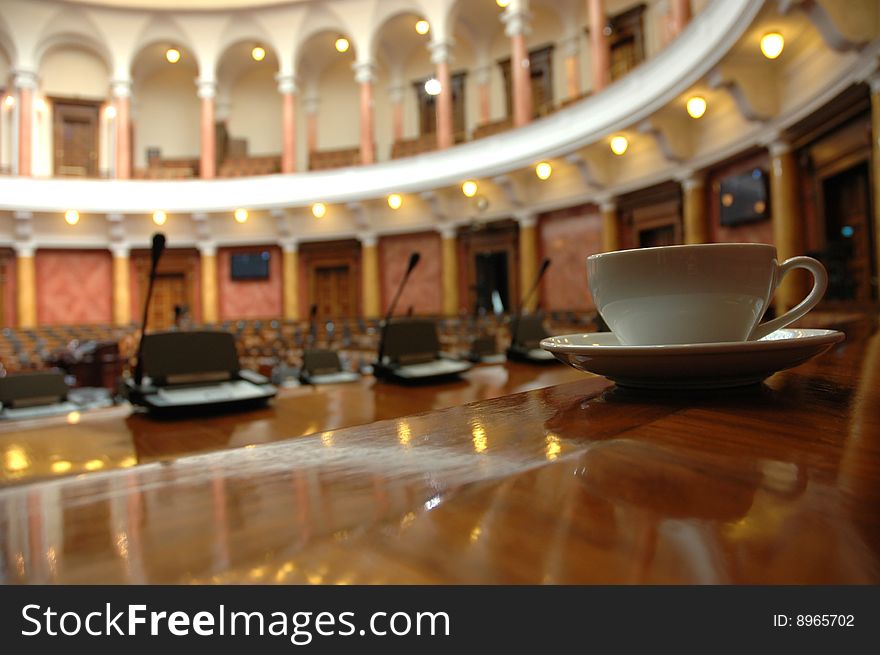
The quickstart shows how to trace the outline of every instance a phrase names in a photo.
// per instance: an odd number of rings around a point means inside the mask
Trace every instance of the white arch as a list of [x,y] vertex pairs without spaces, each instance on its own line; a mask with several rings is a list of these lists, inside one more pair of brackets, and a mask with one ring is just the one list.
[[158,43],[171,43],[186,50],[194,59],[197,68],[200,72],[202,68],[195,44],[190,36],[172,16],[167,14],[155,14],[134,39],[129,60],[126,67],[130,75],[133,75],[133,67],[139,55],[147,48]]
[[114,58],[107,43],[102,39],[103,35],[94,23],[83,12],[70,9],[63,9],[46,25],[36,43],[33,54],[33,60],[38,67],[47,53],[51,50],[69,45],[79,47],[90,51],[102,60],[111,73],[114,69]]

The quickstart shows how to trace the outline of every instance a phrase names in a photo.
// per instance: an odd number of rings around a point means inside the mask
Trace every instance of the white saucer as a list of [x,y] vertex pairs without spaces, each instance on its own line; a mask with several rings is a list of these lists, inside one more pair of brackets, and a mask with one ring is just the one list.
[[780,329],[757,341],[675,345],[626,346],[620,344],[616,336],[609,332],[566,335],[546,338],[541,341],[541,346],[562,361],[579,370],[599,374],[622,386],[659,389],[700,389],[732,387],[758,383],[776,372],[796,366],[822,353],[846,337],[842,332],[822,329]]

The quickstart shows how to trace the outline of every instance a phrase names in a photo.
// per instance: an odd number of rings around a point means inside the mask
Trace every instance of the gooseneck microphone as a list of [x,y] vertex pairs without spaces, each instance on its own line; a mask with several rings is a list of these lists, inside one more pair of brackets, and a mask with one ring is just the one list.
[[517,346],[519,337],[518,333],[521,317],[524,309],[538,288],[540,282],[552,262],[549,258],[545,258],[543,261],[532,286],[526,295],[522,300],[514,317],[511,323],[511,347]]
[[420,252],[413,252],[410,256],[407,268],[386,313],[384,320],[379,344],[378,355],[376,365],[376,372],[381,375],[385,373],[385,368],[383,364],[386,337],[388,325],[393,314],[400,296],[407,282],[410,275],[420,260]]
[[143,345],[148,319],[148,313],[152,295],[153,287],[159,261],[166,247],[166,236],[162,233],[155,233],[152,238],[151,255],[151,266],[149,275],[147,293],[144,305],[143,316],[141,327],[141,333],[137,351],[137,356],[134,374],[134,379],[135,385],[140,386],[142,382],[143,374],[143,366],[142,355]]

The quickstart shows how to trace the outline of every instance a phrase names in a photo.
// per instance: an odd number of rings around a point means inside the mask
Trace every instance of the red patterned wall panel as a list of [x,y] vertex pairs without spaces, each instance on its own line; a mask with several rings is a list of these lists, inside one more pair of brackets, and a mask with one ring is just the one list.
[[37,317],[39,325],[107,324],[112,321],[112,259],[109,251],[40,250],[36,254],[35,264],[36,270]]
[[420,260],[399,300],[396,311],[396,315],[405,314],[411,305],[415,314],[434,315],[442,313],[442,267],[441,238],[439,234],[434,232],[417,234],[382,237],[379,243],[379,262],[381,287],[382,311],[385,312],[405,272],[411,253],[420,252]]
[[586,270],[586,257],[602,251],[602,216],[594,206],[588,205],[544,214],[540,221],[540,241],[543,257],[548,257],[553,261],[543,280],[541,306],[546,310],[577,310],[592,309],[594,305],[589,291]]
[[[282,252],[277,246],[256,246],[252,247],[226,248],[218,249],[217,266],[219,305],[220,320],[266,318],[280,318],[282,314]],[[230,269],[230,256],[234,253],[260,253],[269,252],[269,279],[262,280],[232,281]]]

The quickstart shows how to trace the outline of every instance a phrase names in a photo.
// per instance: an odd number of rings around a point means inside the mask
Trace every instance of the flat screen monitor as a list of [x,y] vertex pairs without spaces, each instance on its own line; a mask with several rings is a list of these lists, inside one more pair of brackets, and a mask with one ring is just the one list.
[[767,181],[767,173],[759,168],[744,173],[730,176],[722,180],[720,186],[720,221],[722,226],[733,226],[769,218],[769,207]]
[[230,258],[231,274],[231,279],[239,281],[250,280],[264,280],[269,278],[269,272],[270,254],[267,250],[257,252],[232,254]]

